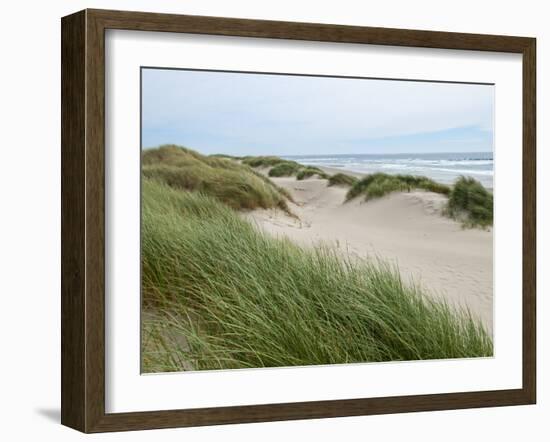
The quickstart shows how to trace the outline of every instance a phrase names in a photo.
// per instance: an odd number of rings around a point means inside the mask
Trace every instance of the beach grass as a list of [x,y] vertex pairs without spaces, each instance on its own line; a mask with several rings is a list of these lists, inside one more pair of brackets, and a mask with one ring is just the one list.
[[460,220],[468,227],[486,227],[493,224],[493,194],[484,187],[477,181],[470,177],[460,177],[455,183],[449,195],[449,199],[447,207],[449,215]]
[[436,182],[424,176],[402,175],[392,175],[384,173],[375,173],[366,176],[354,184],[349,190],[345,199],[350,200],[361,195],[367,200],[382,197],[393,192],[406,191],[410,191],[414,189],[421,189],[437,193],[448,195],[451,191],[450,187]]
[[168,145],[153,149],[145,150],[142,155],[142,174],[144,178],[157,180],[178,189],[200,192],[215,198],[234,209],[247,210],[277,207],[289,212],[287,202],[289,194],[248,166],[231,159],[219,156],[206,156],[190,149],[178,146]]
[[276,156],[247,156],[242,158],[242,163],[254,168],[272,167],[280,163],[288,162],[288,161]]
[[301,180],[306,179],[314,175],[317,175],[321,178],[328,179],[329,175],[319,168],[311,166],[305,166],[297,162],[290,160],[286,160],[276,156],[250,156],[242,158],[242,163],[254,168],[271,168],[268,172],[268,176],[273,177],[285,177],[296,176],[297,180]]
[[268,173],[269,177],[280,177],[293,176],[297,174],[303,167],[303,166],[298,163],[291,161],[285,161],[277,164],[270,169]]
[[328,178],[328,186],[344,186],[351,187],[356,184],[359,180],[355,177],[347,174],[342,173],[338,173],[333,175]]
[[493,351],[492,340],[478,321],[464,311],[456,310],[427,296],[422,288],[404,284],[396,269],[380,261],[350,260],[327,247],[302,248],[286,240],[268,236],[238,215],[233,204],[227,204],[218,195],[205,192],[200,186],[192,189],[167,184],[166,180],[144,176],[142,184],[142,291],[144,312],[142,365],[145,372],[288,366],[491,356]]
[[242,157],[225,154],[213,154],[208,156],[216,158],[222,158],[234,160],[241,160],[242,158]]
[[319,168],[315,167],[308,166],[303,168],[296,174],[297,181],[298,180],[303,180],[311,177],[315,175],[322,179],[328,179],[329,175]]

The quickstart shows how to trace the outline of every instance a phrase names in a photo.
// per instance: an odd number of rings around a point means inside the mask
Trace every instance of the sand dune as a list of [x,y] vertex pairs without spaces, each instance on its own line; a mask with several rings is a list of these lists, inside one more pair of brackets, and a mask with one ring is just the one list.
[[478,229],[463,229],[460,224],[439,214],[447,198],[435,193],[420,191],[392,194],[381,199],[364,202],[361,197],[344,204],[347,188],[327,186],[327,180],[313,178],[301,181],[291,178],[271,178],[274,182],[290,191],[297,204],[290,207],[299,219],[292,218],[279,210],[257,210],[243,215],[274,236],[286,236],[297,243],[308,246],[321,242],[330,244],[353,256],[364,257],[380,257],[397,265],[405,278],[420,284],[435,297],[442,297],[452,304],[466,307],[481,319],[490,332],[493,326],[492,263],[492,232]]

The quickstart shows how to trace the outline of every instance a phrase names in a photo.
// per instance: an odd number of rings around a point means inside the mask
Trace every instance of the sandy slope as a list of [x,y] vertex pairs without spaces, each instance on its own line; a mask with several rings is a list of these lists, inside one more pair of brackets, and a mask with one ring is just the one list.
[[492,232],[475,229],[462,229],[460,224],[440,215],[441,208],[445,202],[445,196],[421,191],[393,194],[380,199],[363,203],[360,198],[344,204],[347,188],[326,186],[328,181],[314,178],[298,182],[295,178],[273,178],[274,182],[290,191],[298,204],[291,207],[300,219],[294,219],[277,210],[260,210],[243,215],[275,236],[284,235],[303,245],[311,245],[320,241],[331,244],[358,257],[379,256],[398,265],[403,276],[419,283],[436,297],[440,296],[457,305],[466,306],[484,322],[488,329],[492,331]]

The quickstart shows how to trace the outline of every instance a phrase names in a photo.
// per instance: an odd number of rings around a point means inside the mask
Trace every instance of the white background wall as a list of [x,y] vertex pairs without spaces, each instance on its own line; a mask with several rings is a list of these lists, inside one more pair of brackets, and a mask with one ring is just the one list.
[[550,15],[543,1],[470,1],[449,2],[424,0],[375,2],[344,0],[335,1],[305,0],[254,1],[250,0],[124,1],[106,0],[38,1],[20,0],[16,2],[4,2],[1,15],[0,130],[0,270],[1,274],[0,305],[0,433],[2,440],[82,440],[85,436],[59,425],[60,387],[60,17],[86,7],[344,24],[532,36],[538,39],[538,148],[539,204],[538,210],[539,266],[538,304],[539,334],[539,405],[532,406],[350,418],[110,434],[91,436],[96,440],[222,440],[226,441],[300,439],[332,440],[357,437],[370,440],[453,441],[476,440],[549,440],[550,388],[547,374],[550,368],[550,323],[544,320],[550,304],[545,296],[549,291],[548,267],[549,263],[549,230],[542,227],[550,222],[550,209],[546,192],[550,178],[542,172],[550,168],[549,154],[542,147],[549,144],[550,130],[544,123],[550,121],[550,85],[544,80],[550,78]]

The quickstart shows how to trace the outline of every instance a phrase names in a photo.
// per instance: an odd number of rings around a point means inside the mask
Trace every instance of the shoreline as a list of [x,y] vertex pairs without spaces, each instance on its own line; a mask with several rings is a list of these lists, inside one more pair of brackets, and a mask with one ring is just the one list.
[[[325,166],[315,165],[298,162],[300,164],[304,166],[316,167],[331,175],[338,173],[343,173],[360,179],[370,174],[383,172],[379,170],[366,172],[359,172],[343,168]],[[390,175],[396,175],[400,174],[407,175],[416,175],[425,176],[431,179],[440,184],[451,186],[455,181],[446,181],[435,178],[428,175],[423,174],[411,173],[404,170],[396,172],[388,171],[382,171]],[[489,191],[493,192],[494,185],[488,185],[482,181],[479,182]]]
[[[277,209],[261,209],[242,214],[245,218],[257,225],[260,229],[276,237],[285,237],[302,246],[310,247],[321,243],[331,245],[351,257],[373,259],[382,258],[397,266],[406,283],[419,284],[436,299],[444,300],[452,306],[466,308],[481,320],[491,335],[493,327],[493,243],[492,230],[464,229],[459,222],[440,215],[447,200],[445,196],[425,191],[397,192],[378,199],[365,202],[360,198],[344,203],[347,187],[334,186],[328,187],[326,180],[314,177],[297,181],[295,177],[268,177],[272,182],[288,191],[292,196],[296,204],[291,203],[291,209],[298,219],[292,217]],[[323,166],[318,168],[329,174],[341,172],[360,178],[366,175]],[[269,168],[257,169],[267,176]]]

